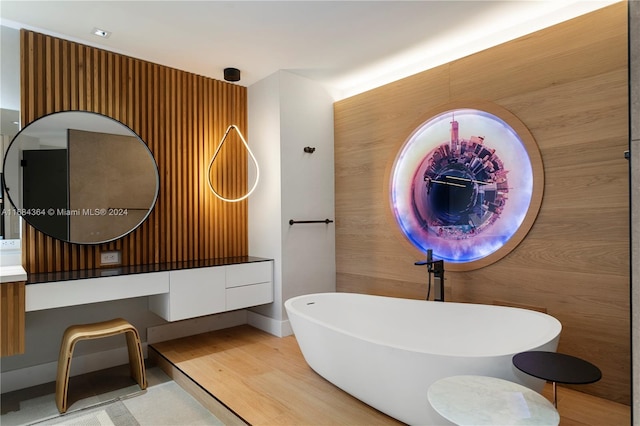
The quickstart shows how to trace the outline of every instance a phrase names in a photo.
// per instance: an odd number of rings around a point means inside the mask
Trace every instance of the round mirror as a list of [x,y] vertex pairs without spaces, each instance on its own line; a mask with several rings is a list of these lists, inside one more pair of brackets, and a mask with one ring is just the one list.
[[4,158],[4,183],[9,199],[15,210],[4,213],[20,215],[31,225],[45,234],[67,242],[82,244],[98,244],[115,240],[133,231],[146,219],[155,205],[159,188],[159,174],[154,158],[144,141],[133,131],[115,119],[95,113],[82,111],[64,111],[41,117],[22,129],[13,139]]

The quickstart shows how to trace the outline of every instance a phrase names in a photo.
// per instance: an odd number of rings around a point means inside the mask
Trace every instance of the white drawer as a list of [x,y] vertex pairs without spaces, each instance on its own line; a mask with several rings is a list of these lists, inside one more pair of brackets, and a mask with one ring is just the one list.
[[170,271],[170,291],[171,295],[170,310],[170,317],[172,321],[201,316],[221,312],[225,310],[224,293],[224,272],[223,268],[215,267],[209,267],[174,271]]
[[208,267],[169,271],[170,289],[169,293],[149,297],[149,309],[156,314],[169,321],[176,321],[225,311],[225,272],[223,267]]
[[226,287],[229,288],[272,281],[272,261],[265,261],[263,262],[257,262],[233,265],[228,265],[226,268]]
[[273,302],[273,287],[272,282],[267,282],[263,283],[229,288],[226,291],[226,310],[234,310]]

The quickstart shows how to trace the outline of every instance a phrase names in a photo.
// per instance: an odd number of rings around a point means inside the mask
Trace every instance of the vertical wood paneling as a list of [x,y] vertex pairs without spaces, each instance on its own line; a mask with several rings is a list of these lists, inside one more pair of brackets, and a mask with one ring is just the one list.
[[603,371],[602,381],[575,388],[628,405],[630,396],[629,231],[629,163],[622,157],[629,144],[628,123],[627,4],[623,1],[583,16],[336,103],[335,110],[336,264],[338,290],[416,298],[426,297],[426,271],[412,264],[425,256],[402,236],[390,210],[388,195],[388,170],[403,142],[432,109],[455,101],[486,100],[502,107],[517,116],[532,133],[541,151],[545,173],[545,185],[541,211],[525,239],[507,256],[497,262],[470,272],[446,272],[446,300],[490,304],[495,300],[544,308],[564,324],[558,350],[590,360]]
[[25,282],[10,282],[0,284],[0,356],[6,356],[24,353],[25,347],[25,338],[24,334],[25,326]]
[[[158,165],[160,178],[159,196],[155,208],[146,221],[136,230],[119,240],[96,246],[68,244],[49,237],[23,223],[23,263],[29,273],[84,269],[98,267],[101,250],[121,250],[123,265],[149,264],[248,255],[246,201],[235,203],[221,202],[209,192],[205,174],[209,160],[228,125],[235,119],[242,130],[246,129],[246,88],[26,30],[21,30],[21,117],[23,126],[47,114],[64,110],[86,110],[110,116],[128,126],[146,142]],[[234,150],[225,160],[225,185],[231,185],[231,190],[247,187],[246,157],[242,151]]]

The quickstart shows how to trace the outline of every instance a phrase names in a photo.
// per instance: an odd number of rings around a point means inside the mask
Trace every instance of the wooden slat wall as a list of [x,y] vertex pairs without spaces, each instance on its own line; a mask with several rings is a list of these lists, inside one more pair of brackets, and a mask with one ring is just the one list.
[[492,304],[496,300],[507,304],[539,307],[560,320],[564,326],[558,350],[590,360],[603,370],[603,380],[576,389],[629,405],[630,399],[630,341],[629,164],[622,156],[629,142],[628,119],[627,4],[623,2],[348,99],[335,103],[336,260],[338,290],[416,298],[426,297],[426,269],[412,264],[425,257],[403,237],[392,216],[388,195],[388,174],[398,150],[415,127],[428,118],[424,115],[441,105],[464,100],[492,102],[516,115],[530,129],[541,151],[545,172],[545,187],[540,213],[525,239],[506,257],[481,269],[465,272],[446,271],[446,300]]
[[[248,255],[247,202],[227,203],[219,200],[209,191],[205,176],[208,163],[229,124],[237,124],[246,138],[246,88],[133,58],[26,30],[21,30],[21,118],[23,126],[46,114],[64,110],[85,110],[103,114],[118,120],[132,129],[147,143],[159,167],[160,187],[157,203],[151,215],[137,230],[117,241],[97,246],[87,246],[64,243],[49,237],[26,224],[23,228],[23,264],[29,273],[84,269],[98,267],[100,250],[121,250],[123,266]],[[247,156],[240,143],[231,140],[222,151],[212,174],[218,190],[230,196],[244,193],[247,186]]]
[[8,356],[24,353],[25,347],[25,282],[9,282],[0,284],[0,356]]

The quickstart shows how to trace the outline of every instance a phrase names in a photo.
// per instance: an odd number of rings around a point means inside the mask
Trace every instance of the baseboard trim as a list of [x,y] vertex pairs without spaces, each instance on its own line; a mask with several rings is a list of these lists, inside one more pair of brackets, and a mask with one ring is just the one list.
[[247,324],[247,310],[237,310],[213,315],[178,321],[147,328],[147,343],[152,344],[175,339],[222,329]]
[[[58,363],[56,361],[15,370],[0,373],[0,390],[4,393],[56,381]],[[79,356],[74,356],[71,363],[70,374],[71,377],[78,375],[109,368],[129,363],[128,350],[126,346],[118,348]],[[143,343],[142,345],[145,358],[147,353],[147,344]]]
[[289,320],[277,320],[252,311],[247,311],[247,324],[278,337],[285,337],[294,333],[293,332]]

